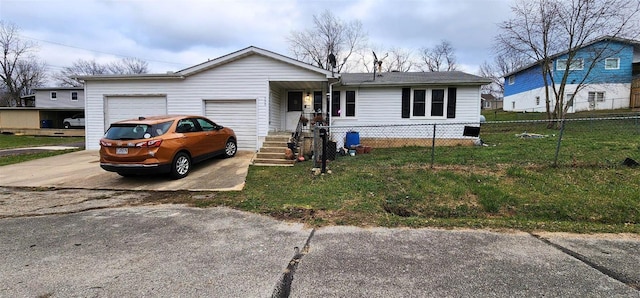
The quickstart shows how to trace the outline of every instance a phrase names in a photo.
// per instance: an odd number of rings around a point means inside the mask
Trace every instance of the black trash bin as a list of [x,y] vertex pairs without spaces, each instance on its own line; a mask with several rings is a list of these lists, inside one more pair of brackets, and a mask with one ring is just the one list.
[[337,143],[333,141],[328,141],[326,151],[328,161],[329,160],[334,160],[336,159],[337,147]]
[[53,121],[51,120],[41,120],[41,126],[39,127],[44,128],[52,128],[53,126]]

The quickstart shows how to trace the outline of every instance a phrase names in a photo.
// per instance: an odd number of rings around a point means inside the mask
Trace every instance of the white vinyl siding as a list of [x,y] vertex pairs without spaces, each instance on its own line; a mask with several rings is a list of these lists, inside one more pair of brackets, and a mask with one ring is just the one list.
[[[399,124],[436,123],[444,123],[448,122],[463,123],[479,122],[480,102],[480,87],[451,86],[449,87],[457,87],[456,118],[447,119],[442,117],[435,119],[424,118],[416,119],[402,118],[402,88],[398,87],[360,88],[357,91],[357,119],[348,117],[343,118],[335,117],[332,118],[333,125],[362,125]],[[427,89],[430,94],[431,88],[415,88],[418,89]],[[445,103],[445,116],[446,114],[446,101]],[[428,100],[427,105],[432,105]]]
[[257,138],[256,129],[257,125],[256,100],[239,100],[229,101],[207,100],[205,103],[205,116],[220,125],[232,128],[236,134],[238,149],[244,150],[257,151]]
[[161,96],[116,96],[112,97],[107,97],[105,101],[105,121],[104,128],[108,128],[110,124],[117,121],[136,118],[143,116],[165,115],[167,111],[166,98]]
[[282,111],[281,113],[282,105],[282,96],[281,98],[282,91],[278,89],[274,89],[272,88],[270,93],[269,102],[269,131],[279,131],[282,126]]
[[111,81],[85,80],[87,122],[86,149],[99,149],[98,142],[104,131],[104,114],[103,105],[106,97],[117,95],[166,94],[166,110],[168,114],[184,114],[205,115],[205,100],[211,99],[222,100],[253,99],[258,114],[255,136],[258,140],[259,146],[271,127],[277,126],[277,117],[269,118],[269,110],[275,99],[270,97],[269,81],[326,81],[326,75],[261,55],[255,54],[181,78],[116,80]]

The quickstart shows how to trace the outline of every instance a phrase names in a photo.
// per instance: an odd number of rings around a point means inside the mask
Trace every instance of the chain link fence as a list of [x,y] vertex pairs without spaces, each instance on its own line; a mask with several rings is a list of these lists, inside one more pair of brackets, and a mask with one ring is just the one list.
[[[344,155],[355,155],[386,148],[408,147],[412,150],[424,150],[425,162],[430,162],[432,166],[439,164],[479,165],[494,164],[511,164],[569,166],[607,166],[625,164],[634,165],[635,160],[640,161],[640,115],[629,116],[569,119],[552,122],[545,120],[492,121],[481,123],[437,123],[406,125],[340,126],[318,126],[314,128],[313,152],[327,152],[327,159],[331,160]],[[320,129],[327,129],[327,151],[323,151]],[[314,161],[318,167],[321,161],[322,154],[314,154]]]

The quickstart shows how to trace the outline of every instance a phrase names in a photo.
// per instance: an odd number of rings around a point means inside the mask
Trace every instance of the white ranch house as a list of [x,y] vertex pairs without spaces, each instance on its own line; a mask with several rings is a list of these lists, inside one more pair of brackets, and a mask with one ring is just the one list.
[[383,73],[375,77],[371,74],[337,74],[261,48],[249,47],[241,50],[174,73],[113,76],[90,76],[78,77],[85,82],[86,146],[89,151],[99,149],[99,140],[111,123],[120,120],[160,114],[191,114],[207,116],[219,124],[233,128],[238,136],[238,146],[240,150],[258,151],[270,132],[295,131],[302,113],[308,114],[318,111],[329,116],[331,125],[405,124],[454,122],[459,123],[479,123],[481,106],[480,86],[491,82],[486,79],[460,72],[422,73]]

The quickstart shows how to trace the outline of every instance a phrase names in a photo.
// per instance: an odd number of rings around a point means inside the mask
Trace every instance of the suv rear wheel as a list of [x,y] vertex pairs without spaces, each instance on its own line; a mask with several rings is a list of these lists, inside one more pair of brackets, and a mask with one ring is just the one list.
[[172,178],[177,179],[185,178],[188,174],[191,166],[191,159],[187,154],[183,152],[179,152],[174,158],[172,163],[171,170],[170,174]]

